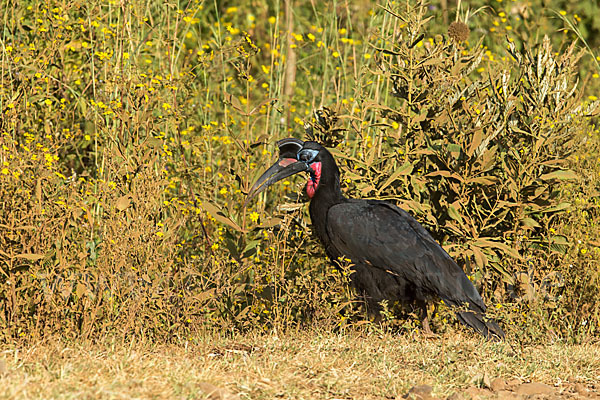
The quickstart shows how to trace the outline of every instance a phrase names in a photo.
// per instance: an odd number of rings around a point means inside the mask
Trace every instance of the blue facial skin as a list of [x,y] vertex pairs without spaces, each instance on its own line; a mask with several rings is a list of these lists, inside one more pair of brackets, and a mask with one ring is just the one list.
[[313,170],[310,167],[311,162],[315,159],[319,152],[318,150],[308,149],[302,149],[297,155],[297,160],[300,161],[305,162],[307,165],[307,172],[309,172],[312,181],[316,184],[316,177]]
[[315,174],[315,172],[310,166],[319,153],[319,150],[308,149],[304,149],[296,154],[296,160],[306,163],[306,170],[309,174],[311,179],[316,186],[317,183],[317,177]]
[[302,161],[308,163],[309,163],[315,159],[319,152],[318,150],[306,149],[304,149],[297,154],[297,157],[298,161]]

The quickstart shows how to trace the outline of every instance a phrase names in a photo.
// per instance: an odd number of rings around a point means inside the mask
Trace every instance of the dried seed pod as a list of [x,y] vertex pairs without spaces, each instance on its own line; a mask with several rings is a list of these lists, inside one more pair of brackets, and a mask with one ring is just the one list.
[[463,22],[459,21],[455,21],[450,24],[448,30],[448,34],[451,38],[457,42],[462,42],[468,39],[470,32],[470,28]]

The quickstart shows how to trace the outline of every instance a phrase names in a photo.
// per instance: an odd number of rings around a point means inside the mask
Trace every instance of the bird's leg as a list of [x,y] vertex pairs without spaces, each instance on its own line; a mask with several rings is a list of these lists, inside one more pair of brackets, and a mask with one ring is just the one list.
[[425,335],[428,336],[434,336],[434,334],[431,330],[429,323],[428,312],[427,303],[423,300],[418,300],[417,303],[418,307],[421,309],[422,317],[421,324],[422,322],[422,329]]
[[380,304],[369,296],[366,292],[364,295],[365,302],[365,306],[367,310],[367,314],[370,321],[377,324],[381,322],[383,318],[381,312],[382,308]]

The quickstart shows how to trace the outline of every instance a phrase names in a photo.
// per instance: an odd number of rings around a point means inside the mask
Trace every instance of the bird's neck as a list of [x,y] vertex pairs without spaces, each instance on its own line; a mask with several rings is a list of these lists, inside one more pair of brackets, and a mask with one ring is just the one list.
[[309,210],[313,227],[317,235],[322,241],[326,241],[327,229],[327,214],[329,209],[335,205],[347,201],[347,199],[342,195],[339,178],[339,174],[332,174],[331,176],[322,178],[319,186],[310,202]]

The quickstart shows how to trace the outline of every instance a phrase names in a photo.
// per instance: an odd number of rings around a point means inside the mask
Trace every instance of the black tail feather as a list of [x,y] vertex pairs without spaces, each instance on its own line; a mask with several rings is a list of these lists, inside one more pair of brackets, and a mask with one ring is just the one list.
[[488,339],[492,339],[496,340],[505,338],[505,333],[493,319],[486,318],[482,313],[471,311],[456,312],[458,320],[463,324],[471,327]]

